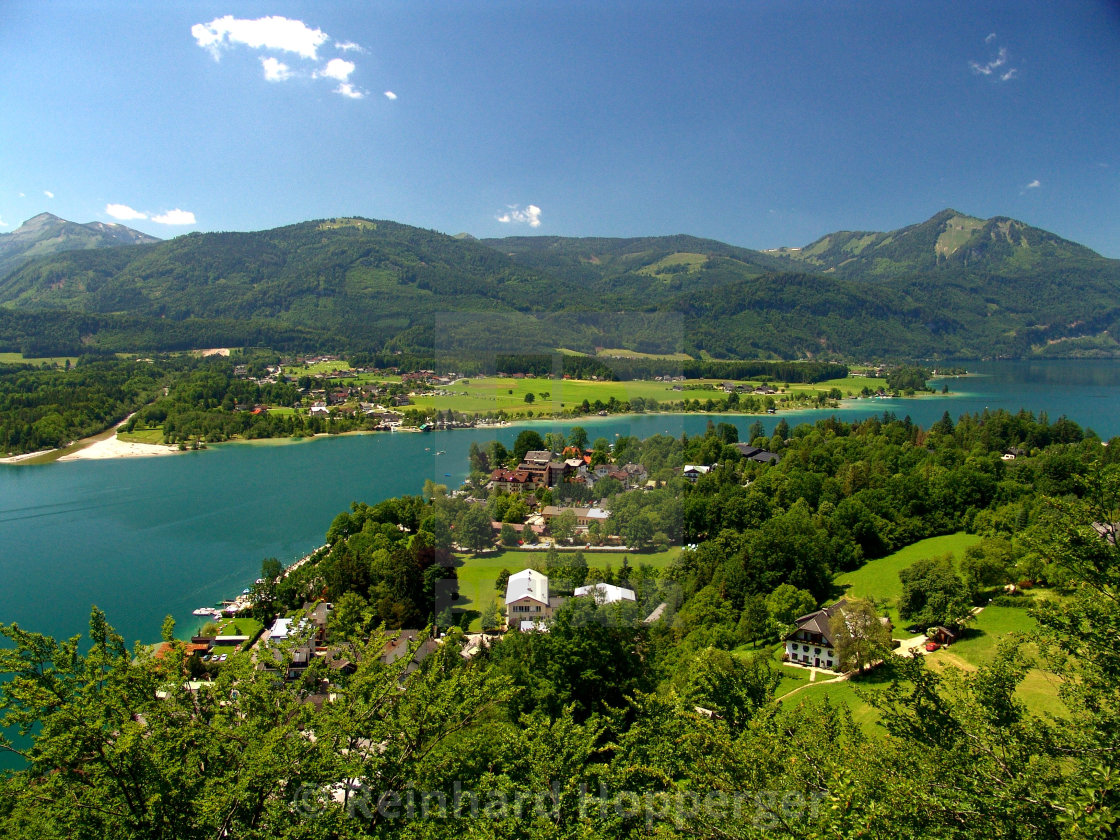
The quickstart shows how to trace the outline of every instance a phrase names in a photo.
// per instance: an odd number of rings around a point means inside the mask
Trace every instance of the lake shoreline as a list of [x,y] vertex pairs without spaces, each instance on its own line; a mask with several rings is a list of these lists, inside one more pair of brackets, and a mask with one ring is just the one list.
[[[128,422],[127,418],[104,432],[75,442],[61,449],[45,450],[0,458],[0,465],[34,465],[94,460],[127,459],[172,455],[194,450],[180,450],[176,444],[149,444],[119,440],[116,433]],[[586,423],[608,422],[629,417],[665,417],[706,415],[714,417],[772,417],[782,415],[796,415],[823,410],[812,406],[777,409],[774,414],[767,412],[750,413],[727,411],[665,411],[616,413],[605,415],[585,415],[570,417],[546,417],[520,418],[494,423],[483,423],[473,426],[433,430],[450,431],[496,429],[537,424],[564,425],[579,425]],[[228,445],[291,445],[315,440],[375,434],[422,433],[412,427],[398,431],[370,430],[354,430],[336,433],[319,433],[302,437],[239,438],[204,445],[206,450]],[[834,408],[838,411],[857,410],[876,400],[920,400],[934,397],[943,398],[967,395],[950,392],[916,394],[912,396],[879,398],[875,397],[840,399]]]

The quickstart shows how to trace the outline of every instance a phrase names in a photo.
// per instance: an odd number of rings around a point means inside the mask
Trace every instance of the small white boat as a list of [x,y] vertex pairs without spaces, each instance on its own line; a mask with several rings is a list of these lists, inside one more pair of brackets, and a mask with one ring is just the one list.
[[201,607],[193,610],[193,614],[197,616],[203,616],[214,615],[217,611],[212,608],[208,607]]

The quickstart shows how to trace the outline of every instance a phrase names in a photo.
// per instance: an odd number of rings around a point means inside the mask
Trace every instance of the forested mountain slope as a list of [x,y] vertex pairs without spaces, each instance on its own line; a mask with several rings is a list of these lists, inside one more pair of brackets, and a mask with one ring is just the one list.
[[547,353],[561,347],[589,354],[607,348],[739,358],[942,357],[1120,354],[1120,263],[1051,234],[1002,217],[984,221],[947,210],[918,225],[887,233],[835,233],[799,251],[784,249],[764,253],[685,235],[629,239],[518,237],[480,241],[383,221],[352,218],[314,221],[259,232],[194,234],[146,245],[61,253],[32,261],[0,279],[0,349],[68,353],[79,347],[129,351],[264,343],[279,349],[402,350],[441,354]]

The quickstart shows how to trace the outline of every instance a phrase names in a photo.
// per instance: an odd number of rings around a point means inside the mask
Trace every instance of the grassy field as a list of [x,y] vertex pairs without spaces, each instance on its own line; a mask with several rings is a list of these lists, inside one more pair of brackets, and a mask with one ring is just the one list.
[[163,444],[163,432],[162,428],[137,428],[130,432],[119,432],[116,437],[123,442],[149,444]]
[[5,353],[0,353],[0,364],[32,364],[36,365],[49,364],[47,365],[56,364],[63,367],[68,360],[73,366],[77,361],[77,357],[68,357],[64,356],[50,357],[24,357],[21,353],[15,352],[7,352]]
[[[685,399],[718,401],[727,397],[720,387],[725,380],[703,379],[672,383],[638,380],[624,382],[535,378],[485,377],[457,381],[446,388],[450,396],[417,396],[412,398],[416,407],[471,413],[480,413],[504,411],[508,414],[526,416],[531,410],[534,416],[547,415],[576,407],[586,399],[592,405],[597,399],[605,404],[613,397],[620,403],[638,398],[666,403],[679,403]],[[791,385],[788,394],[827,392],[833,385]],[[525,403],[526,393],[534,393],[534,403]],[[742,383],[750,388],[762,384],[759,380]],[[774,396],[780,402],[782,393]]]
[[347,361],[340,360],[327,362],[319,362],[311,364],[284,365],[284,375],[298,377],[304,375],[317,376],[332,373],[336,371],[347,371],[352,368]]
[[[1018,636],[1024,637],[1036,630],[1038,625],[1025,608],[990,606],[983,609],[967,629],[962,639],[948,647],[927,655],[927,663],[934,669],[956,668],[969,672],[992,662],[1001,644]],[[1033,713],[1063,715],[1067,712],[1058,695],[1060,679],[1036,667],[1027,674],[1016,693]],[[1031,642],[1023,640],[1020,651],[1029,658],[1037,658],[1037,647]]]
[[908,638],[911,634],[907,633],[897,611],[897,603],[902,591],[899,572],[919,560],[952,553],[959,562],[965,549],[979,541],[979,537],[962,533],[925,539],[882,558],[870,561],[857,570],[839,575],[835,580],[836,585],[844,590],[844,594],[851,597],[872,598],[885,607],[894,627],[894,638]]
[[[481,630],[480,615],[492,599],[501,607],[504,594],[494,589],[494,584],[502,568],[514,573],[530,566],[542,568],[545,561],[545,552],[508,550],[479,556],[469,555],[457,555],[459,563],[457,570],[460,597],[455,604],[456,608],[475,613],[470,624],[472,630]],[[658,569],[665,568],[680,552],[680,547],[673,547],[664,552],[652,553],[602,554],[586,551],[585,556],[590,568],[605,569],[609,564],[615,571],[621,566],[624,558],[629,559],[630,565],[635,568],[643,563]]]
[[668,360],[683,361],[690,361],[692,357],[689,354],[681,352],[670,354],[657,354],[645,353],[618,348],[600,348],[596,353],[596,357],[611,358],[631,358]]

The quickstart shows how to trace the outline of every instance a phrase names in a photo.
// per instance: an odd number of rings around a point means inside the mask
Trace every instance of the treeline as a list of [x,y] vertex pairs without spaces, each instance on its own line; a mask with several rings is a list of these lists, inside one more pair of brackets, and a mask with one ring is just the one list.
[[842,364],[812,361],[792,362],[756,360],[752,361],[687,360],[633,358],[608,358],[566,354],[502,354],[479,364],[478,372],[490,374],[502,372],[542,376],[566,375],[578,379],[594,378],[619,381],[652,379],[656,376],[683,376],[690,379],[707,378],[734,380],[758,379],[794,383],[813,383],[848,376],[848,368]]
[[0,452],[16,454],[61,447],[77,439],[99,433],[155,397],[161,387],[190,361],[127,361],[88,356],[80,358],[74,367],[43,368],[25,364],[0,365]]

